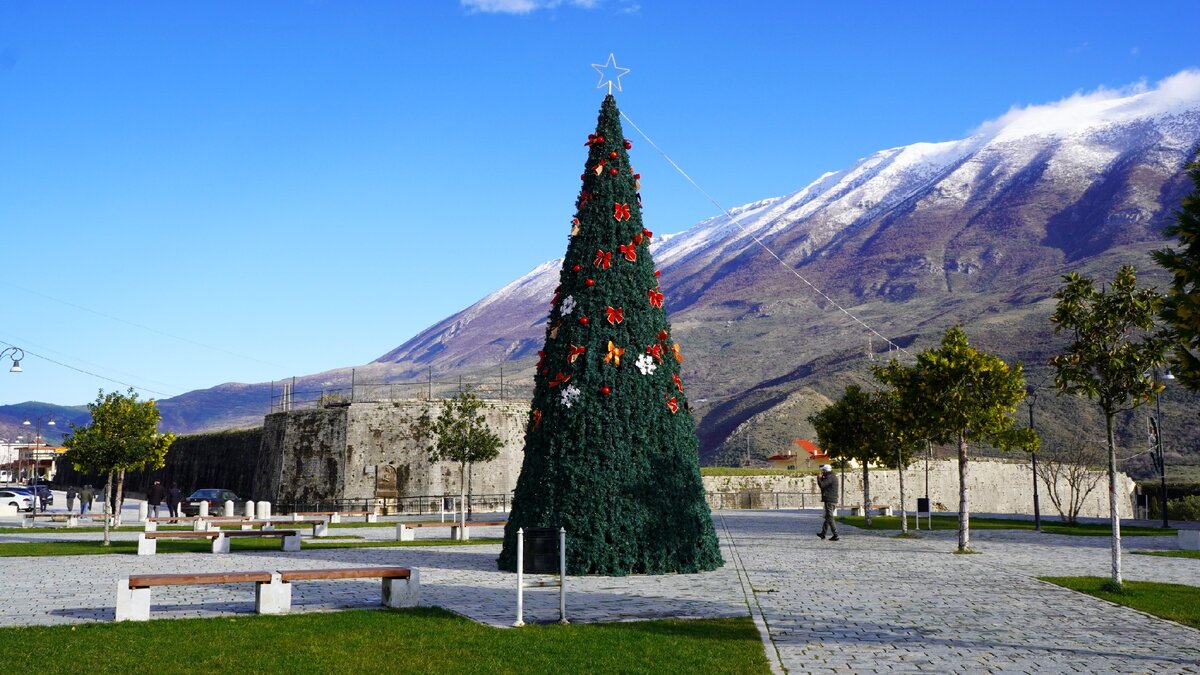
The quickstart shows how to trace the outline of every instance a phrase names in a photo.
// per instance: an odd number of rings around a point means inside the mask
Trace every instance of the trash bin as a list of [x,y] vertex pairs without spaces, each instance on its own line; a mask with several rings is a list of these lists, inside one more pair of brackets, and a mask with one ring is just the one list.
[[526,528],[524,532],[524,572],[536,574],[555,574],[559,572],[559,529],[552,527],[541,527],[539,528]]

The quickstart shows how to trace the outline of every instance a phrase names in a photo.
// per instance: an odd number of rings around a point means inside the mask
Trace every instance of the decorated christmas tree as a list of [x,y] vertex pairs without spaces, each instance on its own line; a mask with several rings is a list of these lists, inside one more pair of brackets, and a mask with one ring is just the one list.
[[649,246],[653,235],[642,223],[638,176],[629,163],[630,142],[623,137],[618,108],[610,90],[602,105],[595,133],[587,136],[588,155],[559,284],[552,298],[544,348],[539,354],[532,406],[526,434],[523,467],[517,483],[499,563],[501,569],[516,570],[516,529],[535,527],[565,527],[567,534],[567,566],[570,574],[608,574],[691,572],[713,569],[723,564],[700,477],[695,430],[679,369],[683,359],[679,344],[673,340]]

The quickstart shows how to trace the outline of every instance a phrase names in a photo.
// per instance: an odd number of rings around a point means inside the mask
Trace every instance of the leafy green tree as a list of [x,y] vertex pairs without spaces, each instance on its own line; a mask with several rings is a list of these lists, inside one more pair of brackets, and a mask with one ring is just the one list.
[[888,438],[877,399],[857,385],[848,385],[843,396],[808,419],[813,425],[820,445],[831,458],[857,461],[862,468],[863,496],[863,507],[867,524],[871,524],[870,499],[870,465],[879,461],[887,450]]
[[906,513],[906,492],[904,478],[904,472],[912,463],[917,454],[924,448],[926,435],[923,430],[912,425],[905,414],[899,395],[895,390],[890,388],[876,392],[873,396],[875,410],[880,417],[885,442],[889,449],[884,450],[879,457],[879,462],[886,467],[897,470],[900,500],[901,529],[904,534],[908,532]]
[[[92,423],[82,427],[71,424],[71,431],[62,441],[68,449],[63,455],[79,471],[92,471],[106,475],[107,484],[105,509],[109,503],[115,504],[115,514],[120,514],[124,477],[126,470],[154,470],[164,466],[166,454],[175,438],[173,433],[158,433],[161,416],[154,400],[140,401],[131,387],[126,394],[100,391],[96,401],[88,404]],[[110,545],[109,528],[112,518],[105,518],[104,545]],[[114,494],[114,476],[118,480]]]
[[1164,229],[1164,234],[1170,237],[1178,237],[1180,248],[1169,247],[1152,253],[1154,260],[1174,276],[1160,311],[1172,354],[1172,371],[1184,385],[1193,390],[1200,390],[1200,159],[1188,164],[1188,173],[1195,187],[1193,191],[1183,199],[1181,207],[1176,213],[1176,221]]
[[567,533],[567,568],[571,574],[610,574],[688,572],[713,569],[723,564],[700,474],[695,427],[680,374],[682,354],[672,335],[650,248],[652,233],[643,226],[637,174],[632,169],[615,99],[610,95],[603,100],[595,132],[585,140],[588,153],[558,285],[552,297],[543,350],[538,365],[522,463],[499,561],[500,569],[515,570],[517,528],[564,527]]
[[1073,394],[1096,400],[1105,418],[1108,459],[1110,514],[1112,526],[1112,584],[1118,587],[1122,584],[1120,523],[1116,477],[1117,465],[1114,420],[1117,413],[1149,401],[1163,387],[1148,374],[1149,370],[1165,361],[1166,341],[1152,331],[1163,299],[1154,290],[1137,287],[1136,272],[1132,266],[1123,266],[1116,274],[1110,288],[1097,289],[1093,281],[1076,273],[1064,275],[1064,284],[1055,294],[1058,304],[1051,318],[1056,332],[1069,331],[1072,335],[1072,342],[1064,353],[1051,358],[1051,364],[1055,369],[1055,383],[1060,394]]
[[1016,429],[1011,415],[1025,395],[1023,369],[1020,363],[1011,367],[1000,358],[973,348],[961,327],[955,326],[946,331],[939,347],[919,352],[915,366],[904,366],[894,360],[873,370],[877,378],[894,389],[898,398],[897,423],[936,443],[957,443],[960,487],[958,551],[970,551],[969,517],[968,442],[981,441],[1003,449],[1036,449],[1038,442],[1036,434],[1026,428]]
[[[430,462],[450,461],[458,464],[460,476],[460,492],[465,505],[468,486],[467,469],[470,464],[490,462],[497,457],[503,440],[491,430],[483,413],[485,403],[477,397],[468,384],[455,397],[442,401],[439,414],[435,418],[427,411],[410,424],[410,434],[419,442],[428,442],[426,452]],[[461,510],[463,523],[467,518],[467,507]]]

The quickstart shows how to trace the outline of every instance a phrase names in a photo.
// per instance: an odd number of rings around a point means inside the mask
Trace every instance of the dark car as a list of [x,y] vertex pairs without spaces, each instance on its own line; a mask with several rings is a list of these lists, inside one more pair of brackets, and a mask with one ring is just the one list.
[[40,482],[35,485],[31,484],[25,486],[25,489],[37,495],[47,506],[53,504],[53,494],[48,484]]
[[204,502],[208,502],[208,514],[217,515],[218,511],[223,508],[226,501],[233,501],[236,509],[242,506],[243,500],[231,491],[222,489],[198,489],[182,501],[182,509],[183,515],[194,516],[199,514],[200,504]]

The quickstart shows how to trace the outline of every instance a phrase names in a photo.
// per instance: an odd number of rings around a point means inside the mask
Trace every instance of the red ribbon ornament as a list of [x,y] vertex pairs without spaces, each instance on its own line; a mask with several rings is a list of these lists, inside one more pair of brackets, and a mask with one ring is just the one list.
[[627,245],[623,244],[618,247],[626,260],[632,262],[637,260],[636,245],[631,244]]
[[681,379],[677,373],[672,375],[675,384],[679,392],[683,393],[683,387]]
[[664,351],[662,346],[658,344],[654,344],[647,347],[646,352],[656,359],[660,364],[663,360]]
[[623,308],[619,308],[607,307],[606,310],[608,322],[613,325],[619,324],[623,322]]
[[607,269],[611,267],[612,252],[606,252],[602,250],[598,250],[594,260],[594,265],[602,269]]
[[663,301],[664,297],[662,293],[655,289],[648,290],[649,301],[651,306],[659,308],[663,307]]
[[671,397],[666,400],[666,404],[668,408],[673,414],[678,412],[679,405],[676,397]]
[[616,203],[614,206],[614,217],[618,222],[624,219],[628,219],[631,217],[629,203]]

